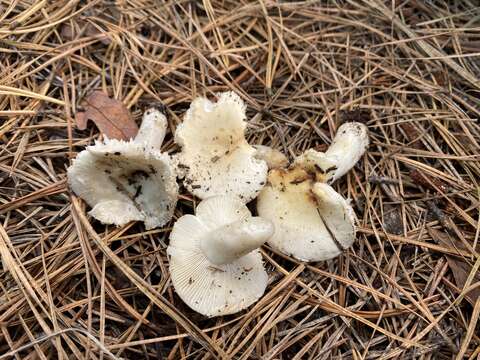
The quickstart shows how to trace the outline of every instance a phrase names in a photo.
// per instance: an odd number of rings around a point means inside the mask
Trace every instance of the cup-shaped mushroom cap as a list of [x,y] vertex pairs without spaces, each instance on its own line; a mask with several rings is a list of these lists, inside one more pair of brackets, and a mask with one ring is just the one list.
[[335,181],[348,172],[360,159],[369,145],[368,130],[364,124],[356,122],[345,123],[339,127],[332,143],[325,153],[320,152],[310,149],[306,151],[296,159],[295,163],[305,169],[317,173],[317,181],[327,182],[331,182]]
[[90,214],[103,223],[112,224],[120,226],[134,220],[139,221],[144,221],[147,229],[164,225],[170,219],[173,214],[177,198],[178,190],[174,168],[168,155],[152,149],[145,151],[144,147],[132,141],[107,140],[103,143],[98,143],[81,152],[68,170],[68,178],[71,189],[92,207]]
[[247,143],[244,134],[246,123],[246,106],[238,95],[232,92],[220,93],[217,103],[213,103],[205,98],[197,98],[191,104],[182,123],[178,127],[175,134],[175,142],[181,146],[182,150],[177,159],[179,172],[185,177],[185,186],[193,194],[202,199],[216,195],[229,195],[236,196],[245,203],[255,198],[265,183],[268,169],[265,161],[255,158],[255,149]]
[[291,169],[270,170],[267,184],[257,198],[257,210],[260,216],[274,222],[275,234],[268,240],[268,244],[277,250],[303,261],[321,261],[330,259],[337,256],[354,241],[354,220],[353,211],[347,201],[327,184],[315,183],[314,175],[298,167]]
[[127,142],[113,139],[107,139],[103,142],[99,142],[78,154],[67,172],[69,184],[72,190],[92,207],[90,214],[101,222],[120,226],[132,221],[144,221],[147,229],[163,225],[171,219],[176,203],[178,195],[175,168],[169,156],[158,151],[165,135],[167,124],[166,118],[159,110],[152,108],[145,112],[139,132],[135,139]]
[[176,221],[170,236],[170,243],[167,250],[169,257],[171,278],[176,292],[187,305],[194,310],[209,317],[230,314],[243,310],[260,298],[266,289],[268,277],[264,268],[261,255],[257,248],[273,234],[273,227],[271,223],[262,219],[252,217],[248,209],[239,199],[229,196],[215,196],[202,201],[196,209],[196,215],[184,215]]

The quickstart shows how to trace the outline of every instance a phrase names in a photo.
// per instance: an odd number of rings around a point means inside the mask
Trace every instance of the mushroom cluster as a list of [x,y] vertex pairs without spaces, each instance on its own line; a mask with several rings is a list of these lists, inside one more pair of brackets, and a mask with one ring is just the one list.
[[[337,256],[355,241],[355,214],[348,201],[335,191],[331,184],[349,171],[362,156],[368,145],[368,133],[365,125],[358,123],[346,123],[339,127],[331,145],[325,153],[308,149],[290,165],[285,155],[278,151],[262,145],[250,145],[245,138],[246,118],[246,106],[238,95],[232,92],[220,93],[216,103],[202,97],[195,99],[175,133],[175,141],[182,150],[172,158],[159,150],[164,137],[167,124],[165,116],[157,110],[151,108],[144,115],[138,135],[128,142],[106,139],[82,151],[68,170],[69,183],[73,191],[92,207],[90,214],[102,222],[119,226],[135,220],[144,222],[147,229],[165,225],[172,217],[178,195],[177,177],[182,178],[186,189],[202,200],[195,209],[195,215],[183,215],[174,224],[167,250],[172,283],[178,295],[192,309],[206,316],[219,316],[241,311],[259,299],[266,289],[268,279],[259,249],[266,242],[274,249],[303,261],[322,261]],[[256,198],[258,216],[252,216],[245,204]]]

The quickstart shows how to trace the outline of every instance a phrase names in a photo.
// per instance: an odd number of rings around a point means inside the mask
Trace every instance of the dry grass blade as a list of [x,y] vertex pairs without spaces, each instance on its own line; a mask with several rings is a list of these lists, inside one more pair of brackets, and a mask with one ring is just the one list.
[[[474,359],[480,355],[479,317],[480,217],[480,104],[480,7],[472,0],[342,1],[175,1],[131,0],[122,2],[63,0],[0,0],[0,359],[136,359],[207,359],[211,358],[260,359]],[[76,128],[74,117],[86,109],[82,101],[99,91],[122,103],[137,126],[145,108],[164,105],[170,124],[163,151],[178,151],[172,136],[193,97],[234,90],[248,103],[249,142],[274,146],[291,159],[309,147],[325,151],[339,125],[345,121],[360,120],[370,128],[371,147],[359,164],[334,187],[351,200],[359,219],[357,242],[341,257],[325,263],[303,264],[266,246],[263,250],[270,281],[265,296],[247,310],[234,316],[207,319],[191,311],[177,296],[170,283],[166,249],[172,224],[148,232],[138,223],[119,228],[107,227],[86,216],[87,206],[68,192],[66,170],[74,156],[103,135],[93,126]],[[192,212],[197,200],[183,190],[174,218]]]

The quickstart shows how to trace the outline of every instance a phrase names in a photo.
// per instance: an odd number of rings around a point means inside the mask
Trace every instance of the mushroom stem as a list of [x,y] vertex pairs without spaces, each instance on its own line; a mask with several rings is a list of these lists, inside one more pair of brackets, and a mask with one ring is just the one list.
[[200,247],[210,262],[217,265],[221,265],[231,263],[235,260],[240,258],[264,244],[273,234],[274,230],[272,223],[259,217],[252,217],[246,219],[240,220],[223,226],[211,232],[200,240]]
[[325,153],[320,152],[310,149],[300,156],[296,161],[297,164],[306,169],[313,169],[317,174],[317,180],[324,182],[333,182],[348,172],[358,161],[364,153],[369,143],[368,134],[368,129],[364,124],[356,122],[344,123],[339,127],[331,145]]
[[252,145],[256,150],[254,157],[261,160],[263,160],[266,162],[269,169],[272,169],[286,167],[288,164],[288,160],[286,156],[278,150],[272,148],[268,146],[262,145]]
[[330,180],[334,181],[345,174],[358,162],[365,151],[369,143],[368,134],[368,129],[364,124],[356,122],[344,123],[339,127],[331,145],[325,153],[326,157],[334,162],[337,168]]
[[167,120],[164,114],[158,110],[154,108],[150,108],[144,113],[141,126],[135,139],[136,143],[144,144],[146,146],[156,149],[160,149],[161,145],[163,142],[166,133],[167,125]]

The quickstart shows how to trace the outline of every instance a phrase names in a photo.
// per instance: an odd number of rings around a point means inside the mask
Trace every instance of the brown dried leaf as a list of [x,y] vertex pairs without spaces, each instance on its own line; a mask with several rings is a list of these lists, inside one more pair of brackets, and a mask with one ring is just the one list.
[[[73,27],[71,23],[65,23],[61,28],[61,35],[63,39],[69,41],[74,40],[78,37],[84,36],[89,37],[98,35],[103,33],[97,27],[90,22],[83,20],[78,20],[76,24],[78,25],[79,30],[77,31],[75,27]],[[107,37],[100,40],[103,44],[108,45],[111,43],[111,39]]]
[[85,111],[76,113],[75,120],[77,127],[81,130],[86,129],[88,120],[93,121],[102,133],[110,139],[118,139],[127,140],[136,136],[138,128],[127,108],[120,100],[112,99],[108,95],[101,91],[93,91],[85,100]]
[[439,189],[443,192],[447,192],[449,189],[447,185],[442,181],[437,178],[433,177],[428,177],[422,172],[417,169],[412,169],[414,170],[411,170],[409,175],[414,183],[434,191],[437,191],[437,187]]
[[349,110],[341,110],[339,114],[341,123],[350,122],[356,122],[365,123],[369,122],[371,118],[371,114],[370,110],[366,109],[362,109],[358,108],[359,109]]
[[[469,275],[472,270],[472,266],[460,257],[457,257],[446,255],[447,260],[458,288],[463,289]],[[466,247],[462,243],[446,233],[430,228],[427,230],[434,240],[446,247],[455,249],[466,250]],[[468,292],[465,297],[473,306],[480,297],[480,289],[478,287]],[[480,281],[480,273],[477,272],[474,277],[472,284]]]
[[412,124],[408,122],[403,123],[399,125],[405,133],[406,136],[408,141],[412,143],[409,145],[413,148],[417,149],[421,149],[423,148],[423,144],[422,143],[419,139],[421,135],[421,132]]

